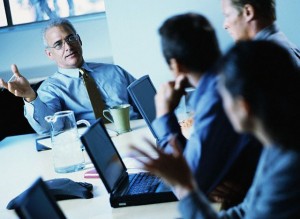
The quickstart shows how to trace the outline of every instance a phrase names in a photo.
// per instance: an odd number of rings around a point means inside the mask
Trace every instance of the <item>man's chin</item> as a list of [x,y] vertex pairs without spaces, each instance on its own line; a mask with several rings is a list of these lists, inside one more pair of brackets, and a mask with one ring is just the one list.
[[75,66],[81,65],[83,61],[83,59],[75,56],[76,57],[67,57],[65,61],[70,65]]
[[82,66],[82,62],[67,62],[62,66],[59,67],[64,68],[71,69],[74,68],[78,68]]
[[234,38],[234,40],[236,43],[242,41],[246,40],[242,38]]
[[229,32],[228,31],[229,36],[233,39],[234,42],[238,42],[236,41],[238,40],[236,36]]

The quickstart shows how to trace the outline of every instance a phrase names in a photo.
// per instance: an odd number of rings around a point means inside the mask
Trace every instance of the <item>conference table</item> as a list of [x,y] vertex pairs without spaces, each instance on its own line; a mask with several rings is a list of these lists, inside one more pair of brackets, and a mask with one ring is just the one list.
[[[94,197],[90,199],[76,199],[60,201],[57,202],[67,218],[73,219],[92,218],[119,219],[118,218],[142,219],[181,218],[177,208],[177,202],[173,202],[118,208],[112,208],[109,203],[109,196],[103,184],[99,178],[88,179],[84,177],[84,173],[93,167],[90,163],[85,169],[76,172],[63,174],[54,172],[51,150],[37,152],[36,147],[36,140],[39,136],[36,134],[28,134],[8,137],[0,142],[0,172],[1,176],[0,185],[0,218],[10,219],[14,218],[18,218],[14,211],[6,209],[8,202],[29,187],[39,176],[44,180],[48,180],[56,178],[68,178],[77,182],[87,182],[93,184],[93,191]],[[112,133],[111,137],[127,167],[131,171],[136,171],[135,166],[137,162],[135,164],[129,145],[133,144],[147,149],[142,137],[146,137],[154,141],[154,138],[147,126],[144,120],[132,120],[131,125],[132,131],[118,135]],[[111,123],[106,126],[110,130],[115,129]],[[88,155],[84,152],[87,163],[90,162]]]

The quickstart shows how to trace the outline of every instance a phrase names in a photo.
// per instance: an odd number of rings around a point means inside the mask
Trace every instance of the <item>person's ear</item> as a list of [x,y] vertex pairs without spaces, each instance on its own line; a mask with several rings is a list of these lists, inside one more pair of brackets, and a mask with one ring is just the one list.
[[186,67],[179,62],[174,58],[171,58],[170,61],[170,66],[171,72],[172,70],[174,74],[177,75],[182,74],[186,74],[184,73],[188,71],[187,70]]
[[80,45],[82,46],[82,41],[79,35],[77,34]]
[[53,60],[52,54],[50,50],[46,48],[45,50],[44,50],[46,55],[49,59]]
[[252,5],[248,4],[245,4],[243,8],[243,15],[246,19],[247,22],[252,21],[255,17],[255,9]]
[[255,128],[257,119],[256,118],[255,114],[253,114],[253,111],[248,101],[243,98],[241,98],[238,100],[239,110],[236,112],[238,113],[238,117],[240,122],[240,126],[243,127],[244,130],[247,130],[252,132]]
[[169,66],[171,71],[175,73],[175,74],[178,73],[179,69],[178,68],[178,63],[176,59],[175,58],[171,58],[169,61]]
[[251,113],[251,108],[248,102],[242,97],[238,97],[236,98],[235,99],[235,100],[237,104],[239,116],[242,120],[249,119],[251,117],[252,111]]

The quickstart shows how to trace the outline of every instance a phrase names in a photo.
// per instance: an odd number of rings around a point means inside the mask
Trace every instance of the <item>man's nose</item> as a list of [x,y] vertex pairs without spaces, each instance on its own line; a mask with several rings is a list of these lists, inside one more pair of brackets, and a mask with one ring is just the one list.
[[223,27],[226,31],[229,27],[229,26],[225,20],[223,23]]
[[63,44],[64,42],[64,48],[65,50],[69,50],[71,46],[69,42],[66,40],[64,40]]

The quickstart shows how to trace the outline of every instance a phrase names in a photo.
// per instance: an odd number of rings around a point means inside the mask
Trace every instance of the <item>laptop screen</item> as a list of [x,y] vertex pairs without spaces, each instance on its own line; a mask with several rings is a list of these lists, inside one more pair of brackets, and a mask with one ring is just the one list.
[[156,90],[153,84],[148,75],[145,75],[137,80],[130,84],[127,89],[135,104],[146,122],[152,133],[156,139],[158,138],[156,133],[151,124],[156,117],[156,112],[154,98],[156,94]]
[[16,199],[15,198],[16,205],[15,210],[20,218],[49,218],[64,219],[66,218],[62,211],[50,193],[47,187],[42,179],[38,178],[30,188],[29,188]]
[[98,119],[93,125],[88,128],[86,132],[82,135],[81,139],[86,148],[87,151],[97,171],[106,187],[109,192],[112,192],[114,187],[120,179],[123,174],[126,173],[126,168],[114,146],[113,143],[100,119]]

